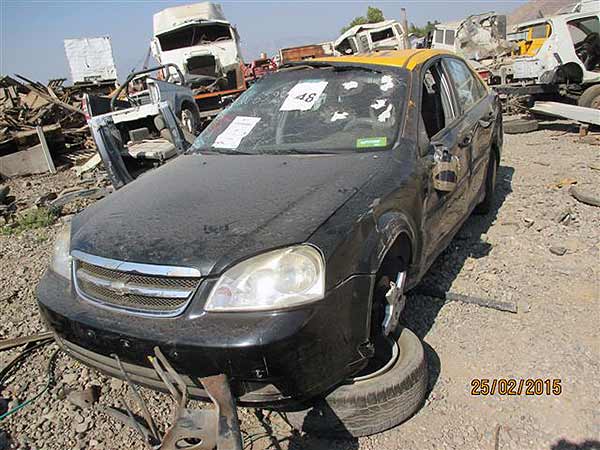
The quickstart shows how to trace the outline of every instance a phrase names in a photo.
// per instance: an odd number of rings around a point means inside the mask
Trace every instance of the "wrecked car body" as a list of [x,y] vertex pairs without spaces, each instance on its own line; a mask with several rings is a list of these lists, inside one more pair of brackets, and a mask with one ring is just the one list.
[[491,74],[490,83],[498,92],[510,96],[520,96],[526,104],[533,105],[531,100],[546,95],[551,95],[577,102],[578,106],[600,109],[600,9],[598,2],[582,1],[572,11],[519,24],[515,28],[515,33],[508,36],[517,48],[511,55],[501,58],[487,66]]
[[405,35],[406,33],[401,23],[394,20],[387,20],[381,22],[357,25],[351,28],[345,32],[335,40],[333,46],[336,52],[342,55],[365,53],[382,50],[399,50],[409,48],[406,44]]
[[211,396],[202,386],[206,377],[223,374],[237,405],[285,410],[292,425],[314,433],[360,436],[384,431],[407,419],[421,406],[427,387],[427,364],[419,338],[398,322],[407,291],[414,287],[473,210],[489,211],[502,144],[501,115],[498,100],[460,58],[428,49],[306,60],[263,77],[204,130],[186,153],[77,215],[58,240],[53,261],[37,290],[41,313],[69,355],[108,374],[159,390],[171,390],[152,363],[157,347],[183,380],[190,397],[209,400]]
[[[200,114],[191,90],[185,86],[147,77],[147,74],[165,69],[168,65],[144,70],[131,74],[111,98],[89,95],[84,96],[84,106],[92,136],[112,183],[117,189],[128,183],[141,174],[160,165],[185,151],[189,145],[185,139],[192,140],[189,136],[196,132],[200,122]],[[132,93],[128,92],[130,84],[137,82],[143,84],[144,89]],[[118,98],[120,92],[127,92],[125,101]]]
[[488,13],[472,15],[459,22],[437,24],[429,39],[430,43],[430,48],[446,50],[455,52],[462,57],[468,60],[480,61],[510,51],[512,47],[506,40],[506,16],[497,14],[493,11]]

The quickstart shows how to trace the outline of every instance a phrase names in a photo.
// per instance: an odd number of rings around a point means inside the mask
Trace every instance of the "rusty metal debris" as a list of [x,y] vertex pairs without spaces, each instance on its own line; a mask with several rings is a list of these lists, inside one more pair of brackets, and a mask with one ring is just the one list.
[[49,341],[53,340],[54,336],[52,332],[44,332],[31,335],[12,339],[8,339],[0,341],[0,351],[7,350],[19,346],[32,343],[44,341]]
[[19,75],[14,77],[4,76],[0,77],[0,161],[2,161],[2,174],[6,176],[21,175],[54,169],[49,163],[35,165],[31,167],[25,163],[19,163],[19,154],[23,151],[31,150],[41,145],[55,158],[84,149],[94,149],[94,144],[86,125],[85,116],[82,107],[82,96],[86,89],[78,86],[62,86],[63,80],[51,80],[47,86]]
[[163,435],[156,425],[143,399],[134,385],[117,355],[113,355],[118,364],[124,379],[132,391],[135,399],[142,412],[143,421],[136,417],[128,405],[124,401],[120,402],[127,413],[115,408],[106,408],[105,413],[133,428],[141,435],[148,450],[177,450],[183,448],[190,450],[242,450],[242,441],[235,401],[231,392],[227,376],[222,374],[202,378],[198,380],[204,387],[209,397],[215,405],[215,409],[193,409],[187,407],[189,398],[186,384],[181,375],[176,372],[159,348],[154,347],[155,356],[148,357],[154,369],[164,383],[177,405],[174,411],[172,424]]
[[473,304],[484,307],[512,313],[518,313],[518,308],[517,303],[511,301],[483,298],[452,292],[446,292],[426,287],[416,288],[414,293],[417,294],[441,299],[447,301],[457,301],[459,302]]

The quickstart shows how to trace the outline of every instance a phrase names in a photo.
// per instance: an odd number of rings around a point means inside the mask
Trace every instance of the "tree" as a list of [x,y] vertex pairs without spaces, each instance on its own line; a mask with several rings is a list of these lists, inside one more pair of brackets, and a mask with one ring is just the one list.
[[414,33],[416,36],[421,37],[427,36],[429,32],[434,30],[436,25],[440,23],[438,20],[433,21],[435,22],[428,21],[426,25],[422,27],[418,27],[413,23],[412,22],[409,28],[409,33]]
[[366,16],[359,16],[354,18],[346,27],[342,28],[341,33],[343,33],[349,29],[357,25],[361,25],[369,23],[375,23],[380,22],[385,20],[383,13],[381,9],[369,6],[367,10]]

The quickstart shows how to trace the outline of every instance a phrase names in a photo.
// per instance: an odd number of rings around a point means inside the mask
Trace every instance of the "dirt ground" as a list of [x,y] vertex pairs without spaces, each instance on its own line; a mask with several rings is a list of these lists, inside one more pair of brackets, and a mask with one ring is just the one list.
[[[494,210],[486,217],[471,217],[425,278],[420,286],[517,304],[517,313],[411,294],[401,321],[423,338],[429,363],[430,390],[425,403],[416,415],[398,427],[375,436],[344,440],[317,439],[293,432],[279,416],[271,415],[269,420],[259,421],[250,410],[240,410],[246,448],[258,450],[397,450],[401,449],[568,450],[600,450],[600,316],[598,279],[600,240],[600,208],[578,203],[560,183],[571,178],[580,191],[600,198],[600,145],[597,138],[578,139],[576,129],[563,122],[543,123],[543,129],[526,135],[506,135]],[[130,391],[121,381],[109,379],[59,354],[54,368],[55,386],[35,402],[0,423],[0,450],[11,448],[44,450],[63,449],[143,450],[142,442],[132,431],[95,409],[77,410],[65,397],[69,391],[95,385],[101,387],[100,405],[117,405],[122,398],[132,404]],[[62,226],[61,221],[50,227],[0,237],[0,339],[22,336],[43,330],[35,305],[34,289],[50,257],[53,239]],[[0,410],[31,397],[45,386],[48,360],[55,349],[53,344],[33,354],[11,377],[0,395]],[[472,379],[559,380],[563,391],[558,395],[471,395]],[[8,181],[16,198],[32,198],[79,182],[69,171],[57,175]],[[165,395],[142,390],[159,422],[166,424],[172,404]],[[0,368],[18,354],[18,350],[0,352]]]

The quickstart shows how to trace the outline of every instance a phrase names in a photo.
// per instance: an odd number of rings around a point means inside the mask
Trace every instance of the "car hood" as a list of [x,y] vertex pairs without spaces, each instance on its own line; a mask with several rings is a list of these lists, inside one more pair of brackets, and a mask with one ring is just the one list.
[[71,248],[102,257],[134,262],[195,267],[205,275],[219,273],[232,263],[269,249],[306,241],[314,231],[357,192],[386,162],[375,153],[331,155],[185,155],[143,176],[76,216],[73,223]]

